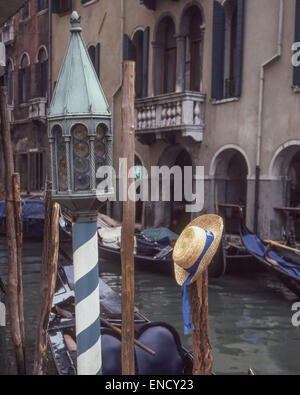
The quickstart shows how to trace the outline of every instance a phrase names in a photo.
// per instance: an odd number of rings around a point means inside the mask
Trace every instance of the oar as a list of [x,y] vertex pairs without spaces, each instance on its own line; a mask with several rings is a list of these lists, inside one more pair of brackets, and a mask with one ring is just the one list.
[[[136,339],[134,339],[134,343],[145,351],[154,356],[156,355],[155,351],[154,351],[146,346],[142,343]],[[73,318],[73,317],[72,313],[66,310],[61,308],[58,306],[56,306],[56,312],[66,318]],[[109,321],[102,317],[100,317],[101,321],[107,326],[117,333],[121,335],[122,331],[117,327],[111,324]]]
[[[146,346],[142,343],[136,339],[134,339],[134,343],[145,351],[147,352],[153,356],[155,356],[156,352]],[[121,335],[122,333],[121,329],[120,329],[117,327],[116,327],[110,323],[105,318],[101,317],[100,316],[101,321],[106,325],[117,333]]]

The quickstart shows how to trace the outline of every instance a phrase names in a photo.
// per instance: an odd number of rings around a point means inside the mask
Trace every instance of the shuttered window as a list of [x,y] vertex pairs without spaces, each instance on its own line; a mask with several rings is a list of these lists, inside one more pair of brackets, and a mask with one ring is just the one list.
[[223,98],[223,91],[224,69],[224,46],[225,24],[225,19],[224,8],[219,2],[215,0],[214,3],[213,29],[213,45],[212,68],[212,91],[211,95],[213,99],[219,100]]
[[134,35],[132,41],[128,36],[124,37],[124,60],[134,60],[136,63],[135,94],[136,98],[148,97],[148,74],[149,52],[149,42],[150,28],[146,26],[145,30],[138,30]]
[[38,192],[44,190],[45,176],[45,152],[33,149],[28,152],[22,152],[14,154],[14,158],[16,170],[20,175],[21,185],[21,191],[29,193],[32,192]]
[[58,14],[72,11],[72,0],[52,0],[52,12]]
[[27,55],[23,55],[20,68],[18,74],[18,95],[19,103],[27,103],[30,98],[31,75],[31,71]]
[[101,47],[99,42],[95,47],[95,45],[91,45],[88,47],[88,51],[92,62],[96,72],[96,73],[99,79],[100,75],[100,49]]
[[48,0],[36,0],[36,8],[37,12],[39,12],[43,10],[48,8]]
[[245,0],[229,0],[223,5],[215,0],[214,5],[213,43],[212,70],[212,98],[219,100],[232,97],[240,97],[242,90],[243,49],[244,45],[244,30]]
[[38,57],[38,61],[35,65],[35,75],[36,97],[45,97],[47,96],[48,76],[48,59],[47,54],[44,48],[42,48],[39,52]]
[[[295,19],[295,34],[294,41],[296,42],[300,42],[300,0],[296,0]],[[296,67],[294,65],[293,72],[293,85],[296,86],[300,86],[300,66]]]

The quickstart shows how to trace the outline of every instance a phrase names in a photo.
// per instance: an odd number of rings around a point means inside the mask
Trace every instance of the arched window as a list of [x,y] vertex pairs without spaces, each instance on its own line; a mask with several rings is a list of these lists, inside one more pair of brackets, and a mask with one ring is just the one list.
[[100,43],[99,43],[96,45],[91,44],[88,48],[88,52],[90,56],[92,62],[94,66],[97,75],[99,78],[100,60]]
[[132,41],[135,47],[136,63],[136,73],[135,86],[135,90],[136,98],[141,98],[142,96],[143,73],[143,31],[139,30],[134,34]]
[[36,96],[39,97],[46,97],[47,95],[48,79],[48,56],[46,51],[45,48],[41,48],[38,54],[38,61],[36,64]]
[[7,63],[7,80],[8,98],[8,104],[11,105],[13,104],[13,86],[14,88],[13,79],[13,65],[11,60],[8,60]]
[[203,20],[201,10],[196,5],[192,5],[184,12],[181,24],[181,33],[185,39],[185,74],[184,78],[185,84],[185,90],[200,91],[201,87],[201,70],[202,64],[201,60],[202,54],[202,46],[203,28],[202,30]]
[[19,78],[18,82],[19,86],[18,85],[19,93],[19,103],[26,103],[30,98],[30,67],[29,58],[27,54],[24,54],[21,59],[20,67],[19,72]]
[[175,28],[174,22],[170,16],[166,16],[159,23],[156,33],[156,40],[154,44],[154,59],[155,79],[154,88],[155,94],[175,92],[176,76],[176,59],[177,53],[176,49]]

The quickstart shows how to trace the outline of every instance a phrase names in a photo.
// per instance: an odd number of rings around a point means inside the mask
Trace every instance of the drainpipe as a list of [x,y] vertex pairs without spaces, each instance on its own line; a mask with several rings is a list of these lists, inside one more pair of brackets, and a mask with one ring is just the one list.
[[261,147],[262,137],[263,115],[264,89],[265,69],[276,61],[280,59],[282,55],[283,29],[284,0],[280,0],[279,23],[278,31],[277,48],[277,53],[272,57],[263,63],[260,68],[260,86],[259,93],[258,116],[257,146],[256,168],[255,173],[255,194],[254,217],[254,232],[257,233],[258,231],[258,221],[259,199],[259,182],[261,166]]
[[[115,101],[115,97],[122,87],[123,81],[123,47],[125,28],[125,5],[124,0],[121,0],[121,51],[120,72],[120,81],[119,85],[112,95],[112,135],[114,135],[115,124],[114,109]],[[112,203],[108,202],[107,207],[107,215],[111,217],[111,204]],[[120,193],[117,190],[116,193]]]

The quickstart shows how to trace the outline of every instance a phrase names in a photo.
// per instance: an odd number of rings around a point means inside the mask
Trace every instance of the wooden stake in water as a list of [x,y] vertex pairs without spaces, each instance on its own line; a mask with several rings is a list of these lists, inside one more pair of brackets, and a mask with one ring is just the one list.
[[[134,345],[134,238],[135,216],[135,202],[129,199],[126,191],[123,203],[122,239],[121,252],[122,274],[122,375],[135,375]],[[135,142],[134,127],[134,111],[135,89],[135,62],[129,61],[125,61],[123,65],[123,74],[124,78],[123,83],[122,116],[122,157],[127,159],[127,169],[134,167]],[[124,165],[121,176],[124,184],[129,187],[135,182],[134,175],[129,179]]]
[[59,229],[58,225],[59,215],[59,205],[51,200],[51,183],[48,181],[46,189],[45,214],[44,235],[43,251],[41,271],[40,288],[40,302],[38,314],[38,320],[34,366],[33,373],[35,375],[41,375],[45,374],[46,353],[48,341],[47,334],[48,325],[56,281],[57,266],[59,243]]
[[13,152],[12,148],[10,132],[10,126],[7,103],[7,88],[4,86],[0,86],[0,107],[1,129],[5,168],[5,181],[6,203],[6,232],[8,252],[8,271],[7,282],[8,304],[8,309],[11,328],[11,334],[16,354],[16,361],[18,374],[26,374],[24,355],[20,325],[18,297],[18,279],[17,256],[17,249],[15,223],[12,181],[12,176],[14,172]]
[[208,272],[206,269],[192,285],[191,283],[191,314],[192,322],[195,328],[193,332],[193,346],[194,358],[193,375],[210,375],[212,372],[213,357],[212,356],[212,350],[210,342],[208,307]]

